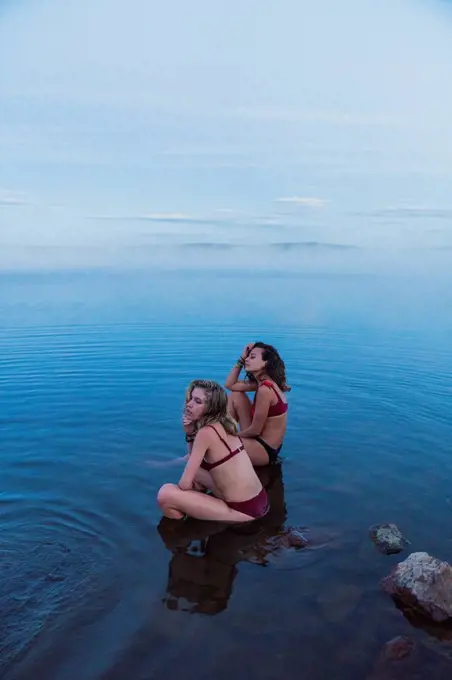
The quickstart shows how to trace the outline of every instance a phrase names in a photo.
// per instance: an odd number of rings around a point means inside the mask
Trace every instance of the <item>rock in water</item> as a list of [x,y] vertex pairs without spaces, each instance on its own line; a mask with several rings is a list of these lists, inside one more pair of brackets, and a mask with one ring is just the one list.
[[410,607],[437,622],[445,622],[452,618],[452,568],[449,564],[431,556],[425,552],[417,552],[409,555],[407,559],[397,565],[394,569],[381,583],[384,590]]
[[369,535],[379,551],[387,555],[394,554],[401,552],[409,543],[404,537],[396,525],[392,523],[388,524],[373,525],[369,530]]
[[409,656],[413,651],[415,647],[414,641],[410,638],[406,636],[399,636],[386,643],[386,644],[382,654],[382,658],[393,660],[398,660]]
[[451,664],[450,659],[444,658],[434,651],[426,648],[424,644],[416,643],[408,638],[400,637],[388,642],[375,663],[372,673],[368,676],[366,680],[451,680]]
[[287,537],[289,547],[299,548],[303,548],[309,545],[309,541],[301,532],[297,530],[291,529],[288,534]]

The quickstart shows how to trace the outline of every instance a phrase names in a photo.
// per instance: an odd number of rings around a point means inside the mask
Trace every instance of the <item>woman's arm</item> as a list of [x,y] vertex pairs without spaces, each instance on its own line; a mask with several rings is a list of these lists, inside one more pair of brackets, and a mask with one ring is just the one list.
[[192,488],[195,475],[199,468],[210,443],[210,434],[208,428],[204,428],[199,430],[193,443],[188,445],[192,447],[187,463],[178,485],[182,490],[188,490]]
[[[225,386],[227,389],[234,390],[235,386],[238,382],[239,376],[244,364],[244,360],[243,357],[240,357],[235,364],[227,377],[225,382]],[[239,382],[245,382],[244,380]]]
[[239,432],[240,437],[252,437],[260,435],[264,428],[267,418],[272,399],[272,394],[271,389],[265,386],[261,386],[257,391],[254,414],[251,424],[246,428]]
[[226,389],[233,391],[255,391],[257,388],[257,384],[246,380],[238,380],[241,371],[244,366],[246,358],[254,345],[252,342],[245,346],[245,347],[236,363],[231,370],[227,377],[224,385]]
[[185,434],[185,440],[187,444],[187,455],[183,458],[187,461],[190,456],[196,434],[196,428],[195,423],[186,415],[185,409],[182,418],[182,423]]

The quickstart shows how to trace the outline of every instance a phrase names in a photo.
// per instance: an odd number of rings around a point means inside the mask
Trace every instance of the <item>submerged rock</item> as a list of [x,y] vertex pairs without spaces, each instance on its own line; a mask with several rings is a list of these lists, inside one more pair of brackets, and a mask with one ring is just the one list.
[[366,680],[450,680],[452,668],[450,660],[439,655],[422,644],[416,643],[409,638],[403,636],[392,640],[386,644],[375,663],[373,670]]
[[370,537],[379,551],[382,553],[387,555],[394,554],[401,552],[409,543],[395,524],[390,523],[388,524],[373,525],[369,530]]
[[452,659],[452,646],[449,645],[452,641],[452,618],[442,622],[435,621],[431,618],[428,618],[422,613],[406,604],[396,597],[394,597],[394,603],[396,607],[403,615],[412,628],[421,630],[429,636],[429,639],[447,643],[450,647],[451,657]]
[[399,660],[410,655],[413,651],[415,647],[415,642],[410,638],[406,636],[399,636],[387,642],[382,653],[382,658],[394,660]]
[[309,541],[306,536],[303,535],[299,530],[295,529],[289,529],[287,536],[288,547],[303,548],[309,545]]
[[283,529],[277,534],[268,538],[266,543],[272,548],[272,552],[294,548],[298,549],[308,547],[310,542],[300,529],[289,527]]
[[397,565],[393,570],[381,583],[383,589],[394,597],[399,599],[405,604],[437,622],[446,622],[452,618],[452,568],[449,564],[431,556],[425,552],[417,552],[409,555],[407,559]]

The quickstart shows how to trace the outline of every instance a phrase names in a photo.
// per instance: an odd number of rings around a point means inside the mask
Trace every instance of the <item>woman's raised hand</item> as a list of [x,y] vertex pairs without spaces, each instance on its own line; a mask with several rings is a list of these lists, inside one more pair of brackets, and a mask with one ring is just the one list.
[[256,343],[248,343],[244,348],[242,351],[241,356],[243,359],[244,360],[245,360],[252,350],[255,344]]
[[195,430],[195,423],[184,413],[182,417],[182,422],[183,428],[186,434],[193,434]]

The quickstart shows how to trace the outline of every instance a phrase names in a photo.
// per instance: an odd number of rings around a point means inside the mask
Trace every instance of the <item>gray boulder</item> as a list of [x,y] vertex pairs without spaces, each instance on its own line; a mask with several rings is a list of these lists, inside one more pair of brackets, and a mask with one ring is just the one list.
[[437,622],[449,622],[452,618],[452,568],[449,564],[431,556],[425,552],[417,552],[409,555],[407,559],[398,564],[393,570],[381,583],[383,590],[425,616]]
[[387,555],[394,554],[401,552],[409,543],[395,524],[390,523],[390,524],[373,525],[369,530],[369,535],[377,548],[380,552]]

